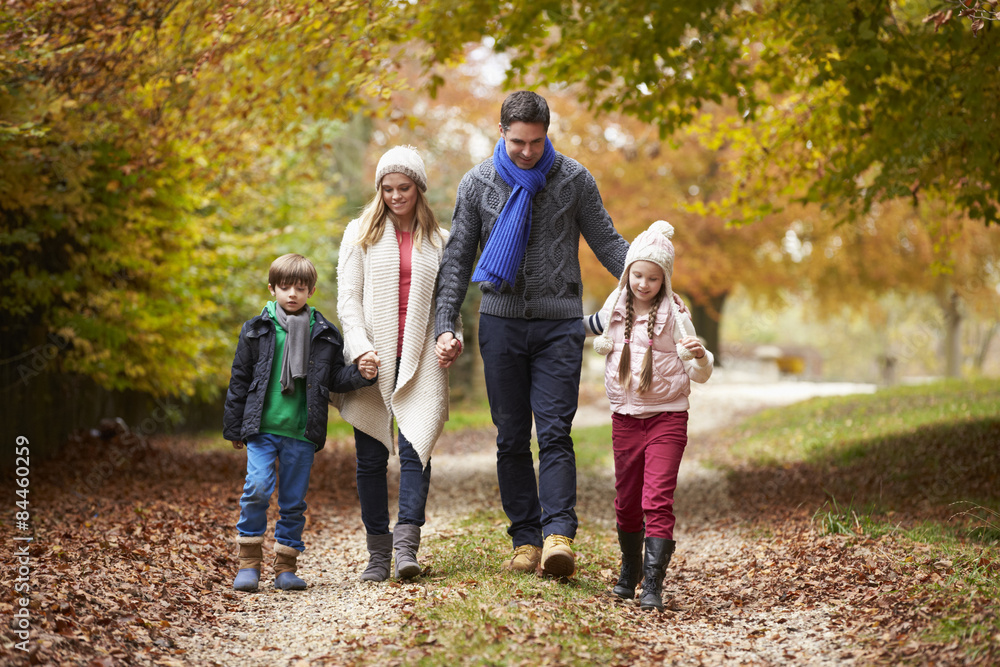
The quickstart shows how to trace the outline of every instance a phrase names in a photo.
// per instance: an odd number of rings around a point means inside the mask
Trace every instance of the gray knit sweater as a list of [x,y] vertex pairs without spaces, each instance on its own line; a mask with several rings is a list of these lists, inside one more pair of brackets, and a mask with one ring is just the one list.
[[[482,296],[479,312],[499,317],[531,319],[565,319],[582,317],[582,285],[578,253],[581,234],[603,265],[616,277],[621,275],[629,245],[616,230],[603,204],[594,177],[577,161],[558,153],[547,177],[547,185],[533,199],[532,223],[527,248],[512,289],[481,282]],[[454,330],[454,325],[467,291],[478,253],[482,249],[512,190],[495,170],[492,157],[467,172],[459,185],[449,239],[438,275],[435,324],[435,335]]]

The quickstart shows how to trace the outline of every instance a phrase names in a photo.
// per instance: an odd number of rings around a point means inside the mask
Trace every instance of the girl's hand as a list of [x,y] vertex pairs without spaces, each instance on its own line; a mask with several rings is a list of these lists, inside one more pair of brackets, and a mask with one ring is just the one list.
[[680,342],[685,348],[692,352],[692,353],[696,359],[702,359],[705,355],[705,349],[698,338],[693,336],[685,336]]

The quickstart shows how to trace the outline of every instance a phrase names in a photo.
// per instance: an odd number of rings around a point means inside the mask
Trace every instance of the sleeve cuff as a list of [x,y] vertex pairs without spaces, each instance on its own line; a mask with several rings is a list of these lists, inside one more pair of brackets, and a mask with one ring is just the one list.
[[344,333],[344,341],[345,359],[347,363],[354,363],[358,357],[374,349],[364,332],[358,328],[354,328]]

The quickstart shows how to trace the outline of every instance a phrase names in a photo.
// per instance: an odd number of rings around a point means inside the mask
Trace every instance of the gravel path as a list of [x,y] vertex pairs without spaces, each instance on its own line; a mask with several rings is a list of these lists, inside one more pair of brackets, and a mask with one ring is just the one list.
[[[185,652],[183,664],[260,666],[339,663],[338,654],[395,633],[406,610],[426,593],[425,585],[394,582],[383,584],[361,583],[357,578],[366,560],[359,510],[353,509],[340,514],[310,510],[315,515],[307,529],[308,550],[301,560],[301,574],[311,585],[304,594],[275,592],[268,581],[257,595],[223,594],[226,611],[217,627],[194,628],[194,634],[176,642]],[[721,608],[708,620],[701,618],[684,622],[684,600],[675,601],[678,611],[663,614],[672,621],[648,624],[647,645],[668,651],[677,665],[772,664],[796,661],[817,665],[853,664],[851,647],[844,639],[835,609],[820,607]],[[699,463],[696,456],[688,456],[682,466],[675,503],[686,511],[679,513],[675,536],[679,546],[667,578],[666,595],[680,595],[684,579],[709,576],[727,571],[726,555],[754,548],[753,540],[727,524],[728,496],[723,475]],[[433,479],[423,540],[429,542],[451,534],[450,524],[472,510],[499,506],[491,432],[459,434],[440,444],[433,460]],[[695,386],[692,398],[689,453],[699,437],[764,407],[787,404],[814,396],[872,391],[868,385],[798,383],[728,384],[718,376],[707,384]],[[582,521],[614,530],[612,471],[580,478],[578,511]],[[603,397],[580,409],[576,426],[606,423],[611,419]]]

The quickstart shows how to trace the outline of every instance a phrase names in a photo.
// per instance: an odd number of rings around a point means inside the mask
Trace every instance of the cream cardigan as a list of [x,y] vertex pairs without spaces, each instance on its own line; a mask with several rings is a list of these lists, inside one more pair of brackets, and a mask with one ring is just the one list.
[[[412,248],[411,281],[398,377],[396,383],[396,349],[398,340],[399,248],[391,226],[378,242],[365,251],[358,244],[361,220],[355,219],[347,226],[340,246],[338,266],[338,313],[344,338],[345,361],[349,364],[368,351],[376,351],[380,359],[378,383],[334,398],[344,419],[354,427],[379,440],[395,455],[396,447],[392,423],[394,416],[399,429],[413,445],[425,468],[449,414],[448,370],[439,366],[435,352],[434,322],[435,292],[438,270],[447,239],[447,230],[440,230],[436,246],[427,238]],[[461,324],[459,320],[455,335],[461,340]]]

